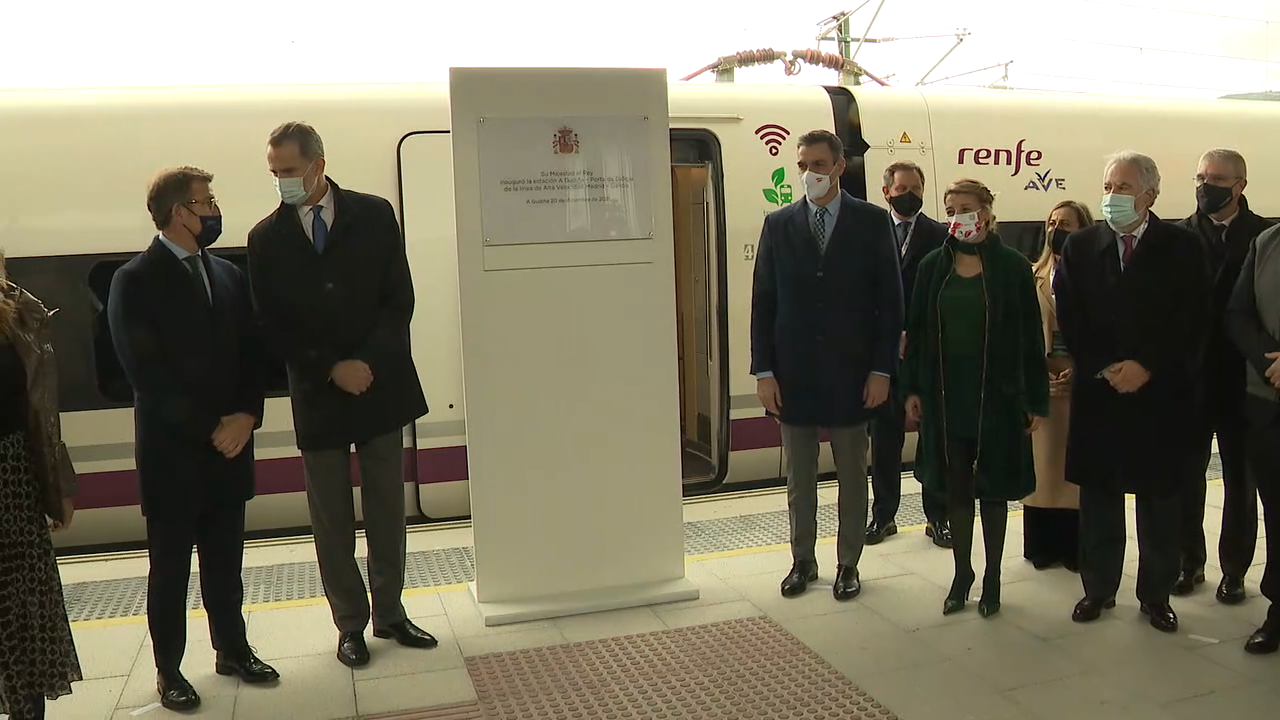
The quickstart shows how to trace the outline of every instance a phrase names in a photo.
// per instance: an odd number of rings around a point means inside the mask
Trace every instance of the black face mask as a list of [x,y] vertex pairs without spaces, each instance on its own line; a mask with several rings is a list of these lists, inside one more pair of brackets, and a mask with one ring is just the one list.
[[198,247],[202,249],[208,248],[217,241],[222,231],[222,215],[208,216],[195,215],[200,223],[200,230],[193,234]]
[[909,192],[904,194],[890,197],[888,201],[891,207],[902,217],[910,218],[921,210],[923,203],[921,196]]
[[1203,213],[1207,215],[1215,213],[1227,207],[1233,199],[1233,189],[1229,187],[1224,187],[1203,183],[1196,188],[1196,197],[1198,209]]
[[1061,256],[1067,239],[1071,233],[1062,228],[1054,228],[1048,238],[1052,255]]

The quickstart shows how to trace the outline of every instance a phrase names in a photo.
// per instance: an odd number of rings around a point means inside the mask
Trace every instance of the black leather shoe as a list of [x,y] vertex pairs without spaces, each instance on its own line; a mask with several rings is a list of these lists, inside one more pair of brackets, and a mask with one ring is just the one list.
[[1178,596],[1183,596],[1191,594],[1197,586],[1204,583],[1206,579],[1203,567],[1198,568],[1186,568],[1182,569],[1171,593]]
[[895,522],[882,523],[877,520],[873,520],[866,530],[865,545],[875,545],[880,543],[887,538],[898,533],[898,529]]
[[836,600],[845,601],[856,597],[860,594],[861,588],[859,575],[855,567],[841,565],[837,567],[836,579],[833,584],[833,594]]
[[272,682],[280,679],[277,671],[257,657],[251,648],[236,653],[228,653],[218,652],[215,661],[215,670],[217,674],[225,676],[238,676],[241,681],[251,684],[258,684]]
[[368,664],[370,660],[369,652],[362,633],[358,632],[341,632],[339,638],[337,656],[340,662],[349,667],[356,667]]
[[423,649],[436,647],[439,641],[431,635],[419,628],[410,621],[406,620],[399,623],[393,624],[383,628],[374,628],[373,635],[378,638],[387,639],[393,639],[399,644],[403,646]]
[[159,672],[157,678],[157,691],[161,699],[161,704],[164,708],[175,711],[189,711],[198,708],[201,703],[201,698],[190,683],[177,671],[170,672]]
[[1224,576],[1216,592],[1216,599],[1221,603],[1231,605],[1237,605],[1243,603],[1246,597],[1243,577]]
[[1176,632],[1179,624],[1178,619],[1171,606],[1166,603],[1152,604],[1142,603],[1139,609],[1142,613],[1149,616],[1150,625],[1160,631],[1169,633]]
[[1246,641],[1244,650],[1251,654],[1272,654],[1280,650],[1280,624],[1265,624]]
[[1072,621],[1079,623],[1086,623],[1095,621],[1101,618],[1103,610],[1113,609],[1116,605],[1115,597],[1104,599],[1096,599],[1085,597],[1077,603],[1072,614]]
[[952,535],[949,526],[944,523],[934,523],[930,522],[926,524],[925,533],[927,537],[931,538],[935,545],[942,548],[952,548],[954,544]]
[[781,593],[783,597],[795,597],[806,591],[809,583],[816,581],[818,577],[818,568],[816,563],[802,562],[796,562],[789,573],[781,584]]

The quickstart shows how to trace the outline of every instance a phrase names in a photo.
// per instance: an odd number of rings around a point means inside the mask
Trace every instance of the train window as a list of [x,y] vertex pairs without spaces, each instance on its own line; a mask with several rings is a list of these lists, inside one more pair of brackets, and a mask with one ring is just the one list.
[[998,232],[1002,241],[1007,245],[1020,251],[1031,260],[1037,260],[1042,250],[1044,242],[1044,221],[1029,222],[1025,221],[998,221]]
[[[8,258],[7,269],[12,278],[51,308],[60,310],[52,323],[59,377],[60,410],[65,413],[127,407],[132,404],[133,394],[115,353],[106,316],[110,284],[116,270],[131,259],[136,253],[116,254]],[[287,396],[287,379],[283,363],[275,358],[270,358],[268,372],[268,397]],[[214,252],[247,271],[247,257],[244,249],[228,249]]]

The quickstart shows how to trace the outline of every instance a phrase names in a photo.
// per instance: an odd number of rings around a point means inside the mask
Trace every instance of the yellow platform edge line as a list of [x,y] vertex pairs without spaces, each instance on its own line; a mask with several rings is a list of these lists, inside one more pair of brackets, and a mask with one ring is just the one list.
[[[789,549],[788,543],[742,548],[734,550],[686,556],[685,561],[686,565],[705,561],[748,556]],[[324,596],[313,598],[245,605],[242,612],[259,612],[324,605],[328,602]],[[71,622],[72,629],[84,629],[145,624],[147,619],[145,615],[130,616]],[[404,589],[402,596],[412,597],[453,593],[468,590],[468,583]],[[901,526],[898,532],[923,531],[925,523],[909,526]],[[188,618],[203,618],[207,613],[203,610],[194,610],[187,613]],[[818,539],[817,545],[833,545],[836,538],[832,536]],[[1011,511],[1009,517],[1021,516],[1022,511]]]

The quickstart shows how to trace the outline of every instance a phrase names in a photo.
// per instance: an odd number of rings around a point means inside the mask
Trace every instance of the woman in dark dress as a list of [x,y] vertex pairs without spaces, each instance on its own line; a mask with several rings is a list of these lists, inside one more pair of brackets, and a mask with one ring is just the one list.
[[48,324],[51,315],[38,300],[6,278],[4,258],[0,253],[0,714],[8,714],[12,720],[45,718],[45,701],[71,693],[71,683],[83,679],[63,599],[63,592],[50,532],[67,528],[72,520],[76,479],[61,434],[57,400],[57,381]]
[[1065,200],[1058,203],[1051,211],[1045,227],[1045,244],[1040,257],[1033,265],[1047,357],[1050,388],[1050,413],[1033,437],[1036,478],[1036,491],[1023,499],[1024,557],[1038,569],[1045,569],[1059,563],[1072,572],[1079,571],[1079,487],[1065,481],[1065,464],[1070,408],[1070,393],[1073,364],[1058,327],[1053,282],[1067,235],[1094,224],[1091,212],[1077,201]]
[[995,232],[994,197],[986,186],[975,180],[959,180],[943,193],[950,235],[943,245],[922,259],[912,299],[902,377],[907,416],[920,424],[914,475],[929,489],[948,497],[948,512],[954,541],[955,577],[942,609],[947,615],[963,610],[976,577],[971,558],[974,539],[974,499],[980,503],[986,562],[979,611],[986,618],[999,612],[1001,567],[1007,524],[1008,502],[1028,496],[1035,488],[1031,435],[1048,414],[1049,388],[1041,321],[1031,266],[1020,252],[1003,244]]

